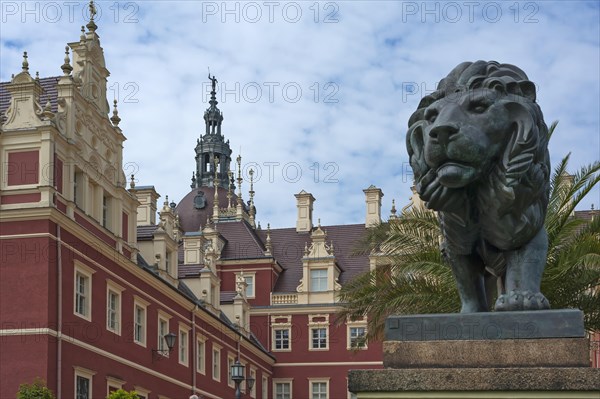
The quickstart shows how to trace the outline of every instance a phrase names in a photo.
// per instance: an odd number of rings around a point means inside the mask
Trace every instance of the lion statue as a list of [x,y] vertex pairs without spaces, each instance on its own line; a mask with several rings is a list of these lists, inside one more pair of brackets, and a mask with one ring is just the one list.
[[440,82],[435,92],[423,98],[410,118],[406,141],[417,192],[428,208],[438,211],[443,235],[442,254],[453,270],[462,304],[461,312],[489,311],[496,293],[495,311],[548,309],[551,305],[540,291],[541,280],[546,261],[548,243],[544,223],[548,203],[550,166],[548,148],[548,129],[536,100],[536,88],[522,70],[513,65],[494,62],[477,61],[460,63]]

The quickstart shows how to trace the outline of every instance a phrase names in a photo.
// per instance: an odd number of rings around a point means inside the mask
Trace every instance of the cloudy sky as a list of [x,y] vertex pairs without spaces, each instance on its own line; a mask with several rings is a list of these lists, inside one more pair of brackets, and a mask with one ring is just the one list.
[[[400,209],[409,200],[411,180],[404,140],[408,118],[419,102],[457,64],[464,61],[491,60],[519,65],[537,85],[539,101],[547,122],[561,121],[549,147],[553,164],[571,151],[571,169],[600,159],[600,3],[596,1],[481,2],[343,1],[320,2],[310,1],[206,2],[198,1],[98,2],[97,24],[110,75],[108,98],[118,98],[122,129],[128,139],[125,143],[125,173],[135,173],[139,185],[154,185],[159,193],[177,201],[190,191],[190,178],[195,166],[193,147],[203,130],[203,113],[208,105],[208,67],[218,80],[218,103],[225,116],[223,131],[236,156],[242,152],[244,170],[257,169],[256,202],[260,224],[281,227],[295,226],[295,194],[304,189],[316,197],[314,217],[326,224],[364,222],[365,207],[363,189],[373,184],[384,190],[383,215],[387,217],[394,197]],[[79,40],[80,26],[87,23],[87,2],[41,2],[1,1],[0,81],[6,81],[20,69],[22,51],[28,51],[30,68],[44,76],[60,75],[65,43]],[[600,192],[597,188],[584,202],[582,209],[600,205]]]

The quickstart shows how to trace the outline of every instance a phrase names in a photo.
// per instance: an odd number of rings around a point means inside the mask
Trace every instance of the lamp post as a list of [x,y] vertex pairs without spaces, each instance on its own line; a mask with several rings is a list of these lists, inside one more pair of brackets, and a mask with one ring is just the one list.
[[231,367],[231,379],[235,382],[236,388],[235,399],[241,399],[241,391],[240,387],[241,383],[245,380],[247,381],[248,390],[252,390],[255,380],[254,378],[245,378],[245,366],[240,363],[238,359]]
[[[170,332],[164,336],[165,342],[167,346],[167,349],[153,349],[152,352],[154,354],[160,354],[164,356],[168,355],[173,349],[175,344],[176,336],[174,333]],[[159,356],[157,356],[157,359],[159,360],[162,358]]]

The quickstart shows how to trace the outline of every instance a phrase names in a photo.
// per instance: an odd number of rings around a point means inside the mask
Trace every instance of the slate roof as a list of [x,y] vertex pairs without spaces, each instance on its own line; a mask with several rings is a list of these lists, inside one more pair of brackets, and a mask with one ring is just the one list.
[[[305,245],[311,242],[309,233],[297,233],[295,228],[271,229],[272,254],[284,270],[281,274],[274,288],[274,292],[295,292],[302,276],[302,261]],[[321,226],[322,230],[327,233],[327,244],[333,243],[336,262],[341,271],[339,283],[344,284],[360,274],[369,270],[369,261],[367,255],[354,255],[353,252],[366,231],[364,224]],[[265,241],[267,232],[263,230],[258,233]]]
[[149,226],[137,226],[137,237],[138,241],[144,241],[151,240],[153,239],[153,235],[156,230],[158,227],[158,225],[151,225]]
[[265,247],[263,241],[252,227],[246,222],[245,220],[232,222],[224,222],[215,224],[215,228],[227,242],[221,254],[221,259],[227,260],[234,259],[247,259],[264,258]]
[[[186,232],[198,232],[205,224],[208,217],[213,215],[214,191],[214,187],[193,188],[176,206],[176,211],[180,218],[181,228]],[[218,200],[220,209],[228,208],[227,189],[218,186]],[[203,191],[205,202],[205,206],[201,209],[196,209],[194,202],[195,197],[197,196],[199,191]],[[234,206],[237,202],[237,196],[232,192],[232,199]],[[246,204],[244,204],[244,209],[246,209]]]
[[[40,78],[40,84],[43,88],[43,92],[40,96],[40,104],[43,108],[49,99],[51,103],[51,108],[52,112],[57,112],[57,99],[58,95],[56,86],[60,77]],[[6,86],[11,82],[0,82],[0,113],[4,114],[8,108],[10,103],[10,93],[6,90]]]

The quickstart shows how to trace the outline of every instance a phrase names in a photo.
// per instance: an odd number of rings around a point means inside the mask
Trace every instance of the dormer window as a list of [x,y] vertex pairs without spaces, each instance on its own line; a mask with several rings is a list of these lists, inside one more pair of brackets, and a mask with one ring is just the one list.
[[310,290],[314,292],[320,292],[327,291],[328,289],[327,269],[314,269],[310,271]]

